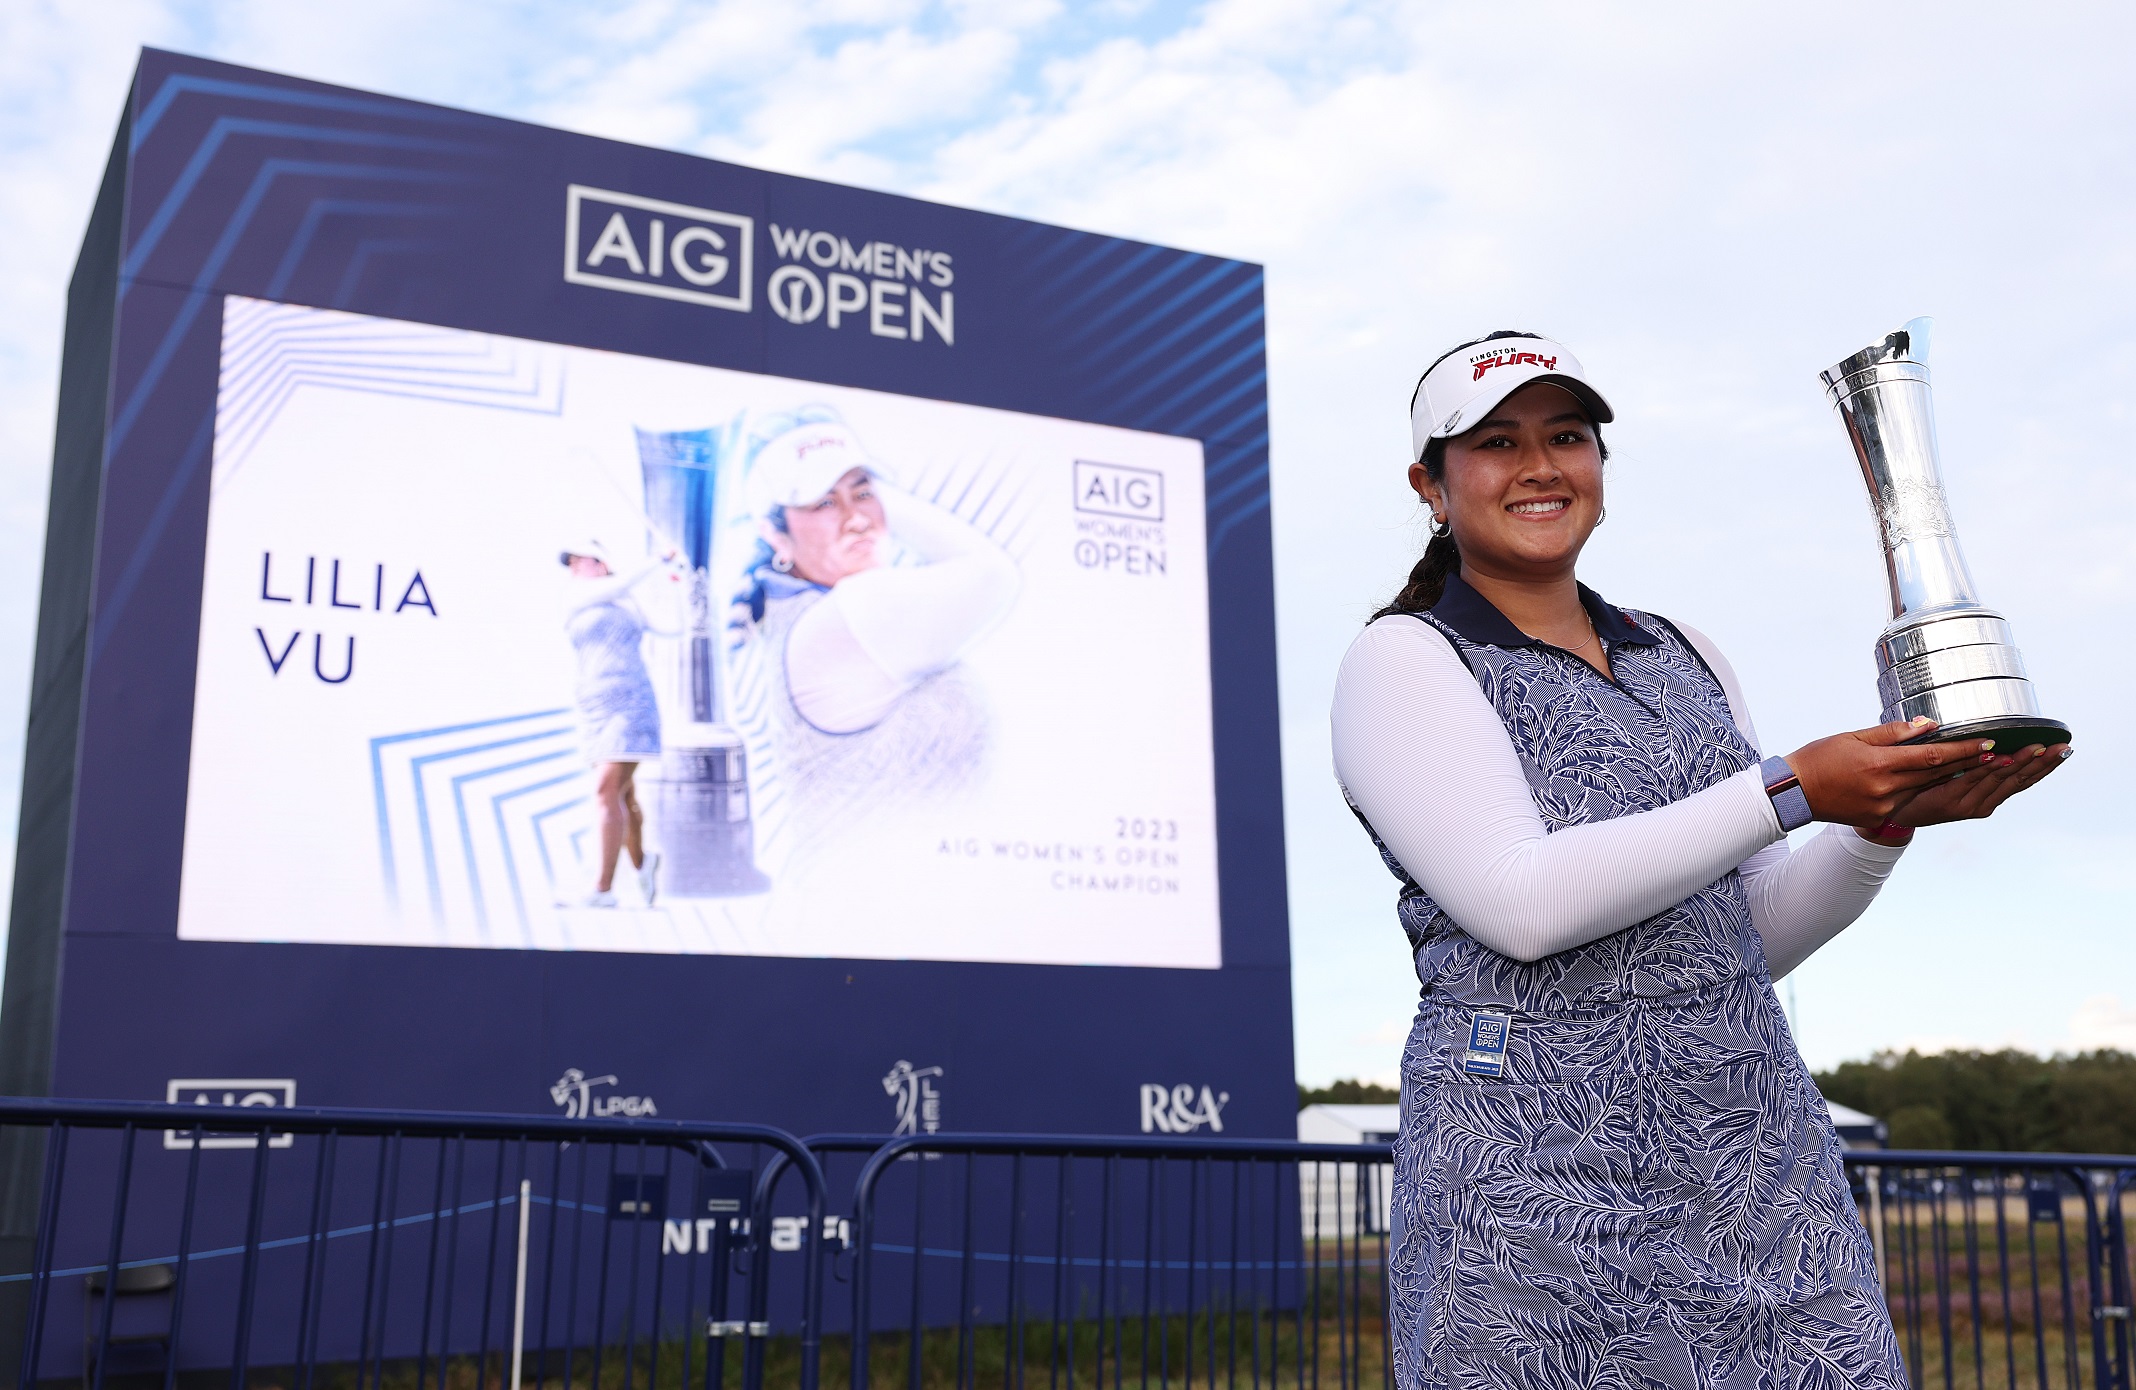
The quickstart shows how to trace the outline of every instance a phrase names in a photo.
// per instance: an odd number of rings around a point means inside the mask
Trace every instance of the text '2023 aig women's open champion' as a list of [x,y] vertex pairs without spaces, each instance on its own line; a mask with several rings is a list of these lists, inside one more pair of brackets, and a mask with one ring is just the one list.
[[1868,488],[1883,544],[1893,617],[1876,642],[1878,685],[1884,721],[1908,721],[1923,715],[1938,722],[1935,739],[1992,738],[1999,753],[2070,741],[2067,726],[2043,716],[2006,620],[1979,602],[1958,542],[1940,479],[1927,357],[1930,320],[1920,317],[1820,374],[1848,432]]

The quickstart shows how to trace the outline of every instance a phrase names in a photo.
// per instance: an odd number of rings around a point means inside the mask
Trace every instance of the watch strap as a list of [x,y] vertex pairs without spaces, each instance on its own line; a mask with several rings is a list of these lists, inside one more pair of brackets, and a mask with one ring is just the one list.
[[1807,799],[1792,768],[1782,756],[1765,758],[1760,769],[1765,791],[1772,803],[1783,832],[1789,832],[1807,825],[1814,819]]

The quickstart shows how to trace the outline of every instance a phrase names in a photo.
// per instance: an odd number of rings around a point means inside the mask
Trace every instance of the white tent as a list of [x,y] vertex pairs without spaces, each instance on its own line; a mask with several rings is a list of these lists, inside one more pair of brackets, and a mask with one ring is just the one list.
[[[1362,1223],[1365,1235],[1386,1233],[1390,1211],[1392,1167],[1388,1164],[1301,1163],[1301,1216],[1308,1239],[1355,1238]],[[1400,1126],[1400,1105],[1391,1104],[1307,1105],[1298,1115],[1298,1139],[1303,1142],[1343,1145],[1392,1142]]]
[[1826,1105],[1843,1146],[1851,1149],[1884,1147],[1888,1136],[1888,1127],[1878,1118],[1828,1100]]
[[1318,1104],[1305,1107],[1298,1114],[1298,1138],[1301,1142],[1324,1143],[1356,1143],[1391,1142],[1399,1129],[1399,1105],[1391,1103],[1379,1104]]

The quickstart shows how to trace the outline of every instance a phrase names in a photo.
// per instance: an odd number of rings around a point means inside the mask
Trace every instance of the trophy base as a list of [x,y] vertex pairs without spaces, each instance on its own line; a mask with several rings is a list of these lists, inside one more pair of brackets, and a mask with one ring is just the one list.
[[2071,731],[2061,723],[2036,715],[1975,720],[1938,728],[1924,739],[1909,741],[1948,742],[1967,740],[1993,740],[1995,754],[2011,754],[2035,744],[2048,747],[2072,741]]
[[1884,722],[1905,722],[1925,715],[1940,726],[1921,741],[1993,740],[1995,753],[2010,754],[2033,744],[2049,746],[2070,740],[2068,727],[2042,714],[2007,623],[1997,614],[1975,604],[1906,617],[1887,628],[1877,643],[1878,689]]
[[645,797],[649,836],[663,853],[662,890],[664,898],[722,898],[758,895],[769,890],[770,881],[755,864],[745,753],[739,739],[724,731],[696,726],[701,742],[669,745],[654,776],[640,776],[639,787]]

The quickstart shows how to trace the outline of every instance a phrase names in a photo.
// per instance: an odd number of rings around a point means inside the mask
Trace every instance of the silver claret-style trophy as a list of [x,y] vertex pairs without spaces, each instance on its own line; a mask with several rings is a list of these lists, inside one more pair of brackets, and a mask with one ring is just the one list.
[[1908,721],[1922,715],[1939,722],[1932,740],[1991,739],[2000,753],[2070,741],[2069,728],[2042,714],[2006,620],[1979,602],[1961,551],[1940,479],[1927,358],[1931,320],[1919,318],[1820,374],[1828,394],[1839,411],[1863,473],[1878,524],[1889,582],[1892,618],[1876,642],[1878,685],[1884,721]]
[[687,624],[673,662],[666,667],[663,708],[680,726],[663,729],[663,757],[641,780],[650,834],[664,855],[663,878],[670,895],[681,898],[738,896],[764,892],[770,882],[754,863],[754,836],[745,748],[741,736],[727,724],[710,585],[712,538],[716,519],[715,484],[721,458],[731,443],[731,430],[655,431],[637,430],[647,520],[657,542],[673,545],[687,561],[690,587],[686,600]]

